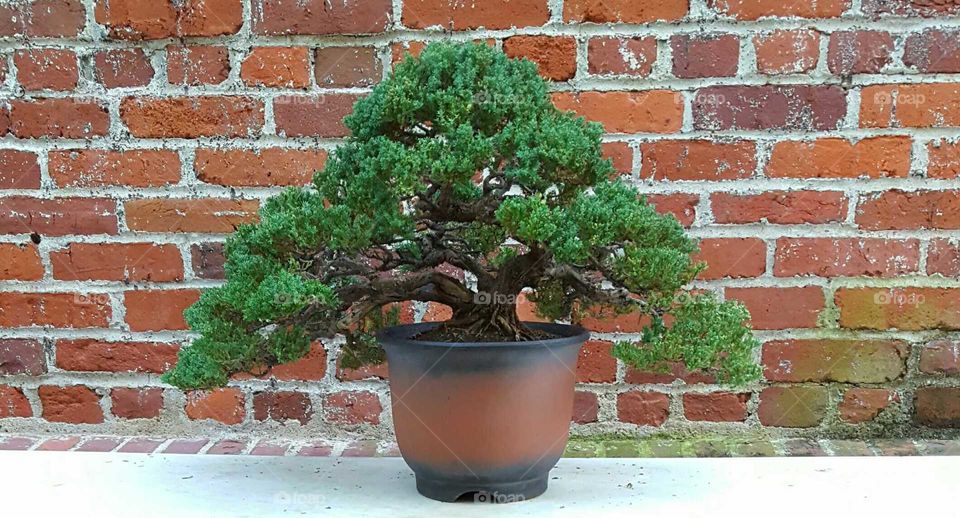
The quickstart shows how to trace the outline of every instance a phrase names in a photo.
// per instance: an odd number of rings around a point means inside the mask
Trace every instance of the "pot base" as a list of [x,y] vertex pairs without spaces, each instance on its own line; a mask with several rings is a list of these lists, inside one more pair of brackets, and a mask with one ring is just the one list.
[[542,494],[546,491],[548,483],[548,473],[539,477],[516,482],[502,483],[453,483],[449,481],[440,479],[430,479],[417,476],[416,481],[417,489],[420,494],[428,498],[444,502],[455,502],[465,496],[478,503],[508,503],[529,500]]

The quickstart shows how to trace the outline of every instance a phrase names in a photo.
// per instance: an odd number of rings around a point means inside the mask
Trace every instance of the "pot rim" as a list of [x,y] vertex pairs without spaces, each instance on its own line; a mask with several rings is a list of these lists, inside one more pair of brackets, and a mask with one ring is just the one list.
[[425,323],[406,324],[387,327],[378,331],[376,335],[377,341],[383,345],[400,345],[428,347],[489,348],[530,347],[561,347],[587,341],[590,337],[590,332],[580,326],[569,324],[534,322],[523,322],[526,326],[560,336],[556,338],[541,340],[493,342],[449,342],[416,340],[408,337],[430,330],[438,326],[443,322],[429,322]]

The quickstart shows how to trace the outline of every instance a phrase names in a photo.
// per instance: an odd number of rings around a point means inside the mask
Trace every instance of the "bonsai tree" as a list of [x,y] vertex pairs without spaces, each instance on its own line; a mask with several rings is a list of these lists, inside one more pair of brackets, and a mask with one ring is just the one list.
[[371,333],[395,320],[388,308],[404,300],[442,303],[452,308],[452,318],[441,324],[435,335],[453,340],[512,341],[539,338],[516,316],[517,295],[527,288],[539,314],[552,319],[567,319],[599,307],[646,314],[650,320],[638,343],[617,343],[613,353],[632,366],[653,370],[681,360],[688,368],[713,370],[721,381],[740,383],[754,378],[759,370],[751,357],[757,344],[745,322],[750,315],[739,303],[718,301],[711,293],[690,293],[684,290],[702,268],[690,258],[697,248],[674,217],[657,213],[631,186],[616,179],[611,163],[601,157],[601,126],[555,108],[533,62],[511,59],[487,45],[438,43],[428,46],[419,58],[408,57],[344,120],[351,133],[307,188],[291,188],[264,203],[258,224],[243,225],[226,241],[226,284],[206,291],[185,316],[199,338],[180,352],[179,361],[163,380],[186,389],[223,386],[234,372],[263,370],[304,356],[313,340],[343,334],[346,338],[341,360],[347,368],[383,361],[384,355]]

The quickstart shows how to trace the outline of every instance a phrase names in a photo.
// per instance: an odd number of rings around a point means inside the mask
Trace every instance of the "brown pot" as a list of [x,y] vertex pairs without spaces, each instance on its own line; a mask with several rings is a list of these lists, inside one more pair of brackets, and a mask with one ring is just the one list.
[[429,323],[398,326],[382,330],[378,337],[386,351],[389,367],[393,418],[398,445],[404,459],[416,475],[418,492],[430,498],[450,502],[473,492],[475,500],[503,502],[525,500],[542,494],[547,488],[548,472],[560,458],[567,441],[573,404],[576,364],[579,350],[590,334],[580,327],[558,324],[526,323],[529,327],[549,332],[559,338],[538,341],[485,343],[453,343],[418,341],[411,338],[437,325]]

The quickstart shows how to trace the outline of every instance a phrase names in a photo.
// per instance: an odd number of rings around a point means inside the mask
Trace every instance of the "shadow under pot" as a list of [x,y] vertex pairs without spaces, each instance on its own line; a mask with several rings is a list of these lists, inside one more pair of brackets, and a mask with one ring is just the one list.
[[576,365],[579,350],[590,334],[580,327],[560,324],[526,323],[528,327],[546,332],[557,338],[519,342],[454,343],[422,341],[413,338],[438,325],[427,323],[397,326],[383,329],[377,337],[386,352],[389,367],[393,418],[398,445],[403,458],[415,473],[418,492],[429,498],[450,503],[470,494],[478,501],[509,502],[526,500],[542,494],[547,488],[548,474],[560,458],[567,443],[573,405]]

